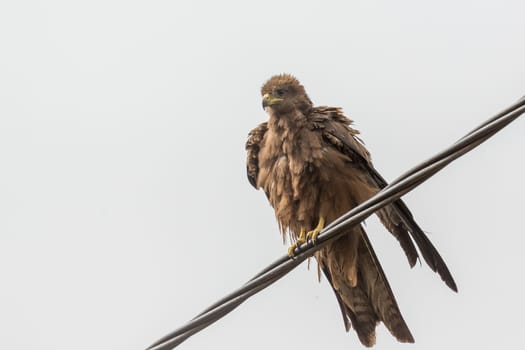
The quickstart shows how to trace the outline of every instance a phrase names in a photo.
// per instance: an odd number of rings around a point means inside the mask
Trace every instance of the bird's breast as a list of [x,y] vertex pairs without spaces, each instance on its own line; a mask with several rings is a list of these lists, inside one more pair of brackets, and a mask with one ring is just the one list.
[[327,152],[320,141],[320,136],[304,128],[294,131],[278,132],[270,130],[267,133],[259,154],[259,164],[260,168],[259,172],[258,185],[263,188],[269,193],[273,193],[279,197],[286,196],[293,200],[297,199],[304,186],[308,185],[305,179],[311,180],[319,177],[324,155]]

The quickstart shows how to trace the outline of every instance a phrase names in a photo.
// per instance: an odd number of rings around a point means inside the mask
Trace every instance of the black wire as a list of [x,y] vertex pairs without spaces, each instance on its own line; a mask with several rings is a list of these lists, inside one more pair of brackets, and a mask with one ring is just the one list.
[[213,304],[185,325],[165,336],[150,346],[146,350],[167,350],[175,347],[194,334],[205,328],[235,309],[247,299],[280,279],[314,253],[336,238],[344,234],[348,228],[357,224],[384,206],[396,200],[434,175],[456,159],[470,151],[491,137],[525,112],[525,97],[521,100],[478,126],[450,147],[404,173],[374,196],[334,221],[325,228],[318,237],[315,246],[310,242],[304,244],[295,250],[296,254],[292,260],[287,256],[283,256],[271,264],[246,283],[245,285]]

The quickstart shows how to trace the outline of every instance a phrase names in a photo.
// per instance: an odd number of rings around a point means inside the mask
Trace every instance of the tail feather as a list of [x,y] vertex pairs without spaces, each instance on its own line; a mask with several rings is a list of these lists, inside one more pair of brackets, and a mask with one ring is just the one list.
[[[399,342],[415,342],[402,316],[394,296],[379,262],[363,229],[359,227],[352,230],[350,234],[339,239],[323,250],[318,256],[319,262],[323,271],[331,285],[337,297],[345,322],[345,327],[349,330],[348,318],[355,329],[362,344],[369,347],[375,345],[375,328],[379,322],[383,322],[392,334]],[[344,271],[348,268],[347,263],[353,260],[347,258],[353,254],[357,254],[357,282],[354,287]],[[352,236],[358,237],[357,244],[353,243]]]

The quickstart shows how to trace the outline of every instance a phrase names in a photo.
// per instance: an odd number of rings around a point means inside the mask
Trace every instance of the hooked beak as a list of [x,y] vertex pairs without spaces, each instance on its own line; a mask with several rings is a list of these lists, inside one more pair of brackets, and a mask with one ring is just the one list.
[[283,101],[283,99],[281,98],[272,98],[269,93],[267,93],[263,95],[262,105],[263,109],[264,109],[269,106],[271,106],[279,102]]

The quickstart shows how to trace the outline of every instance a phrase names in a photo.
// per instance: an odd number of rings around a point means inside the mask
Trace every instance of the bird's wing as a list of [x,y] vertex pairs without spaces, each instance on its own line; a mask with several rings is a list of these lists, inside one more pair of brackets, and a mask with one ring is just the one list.
[[[427,236],[415,221],[410,211],[402,200],[398,199],[378,214],[382,222],[397,239],[405,252],[411,266],[413,266],[418,255],[410,237],[415,241],[424,259],[431,269],[439,274],[441,278],[452,290],[457,291],[457,286],[446,264]],[[361,141],[357,136],[358,131],[350,127],[351,120],[344,116],[340,108],[324,107],[317,107],[311,115],[311,124],[314,129],[318,129],[322,134],[324,141],[331,145],[347,156],[365,172],[378,188],[382,189],[388,185],[386,181],[373,166],[368,152]]]
[[260,144],[263,139],[264,135],[268,129],[267,123],[265,122],[259,125],[255,128],[249,132],[247,141],[245,146],[247,153],[247,173],[248,179],[252,186],[257,189],[257,180],[259,169],[259,163],[258,156],[260,148]]

